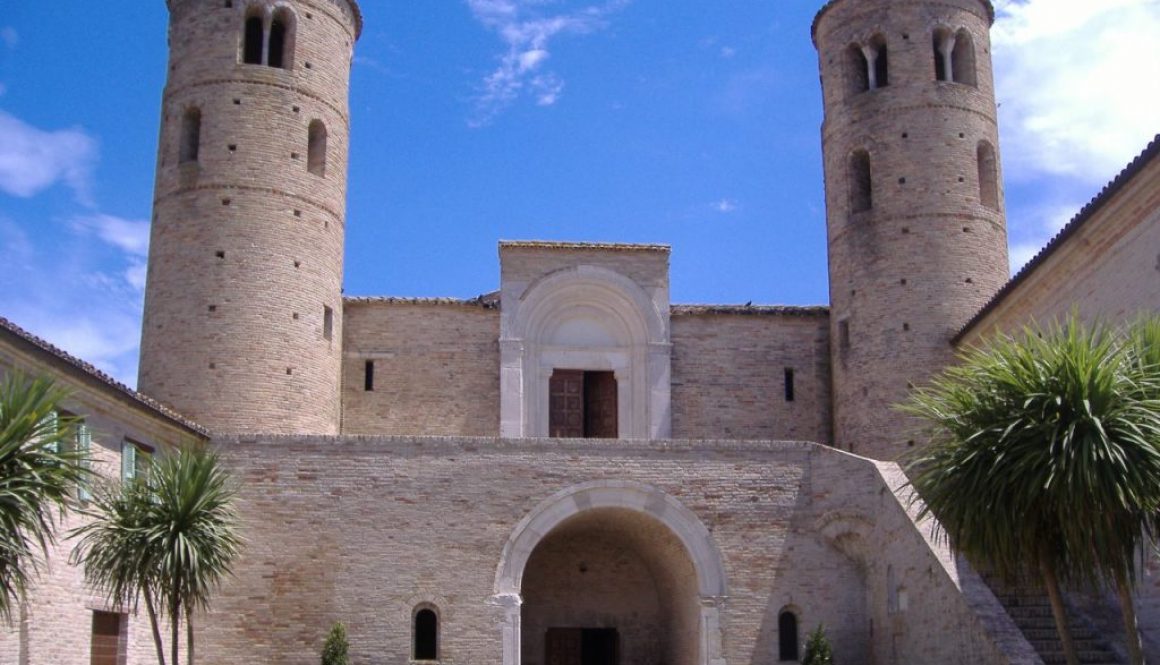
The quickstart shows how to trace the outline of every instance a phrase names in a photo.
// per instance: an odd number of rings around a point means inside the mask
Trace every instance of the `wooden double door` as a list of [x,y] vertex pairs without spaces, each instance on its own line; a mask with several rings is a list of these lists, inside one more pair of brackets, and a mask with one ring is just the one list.
[[550,378],[549,393],[549,435],[553,437],[574,438],[618,438],[618,388],[614,372],[556,369]]
[[552,628],[547,630],[546,643],[545,665],[619,665],[619,637],[616,629],[606,628],[589,629],[581,628]]

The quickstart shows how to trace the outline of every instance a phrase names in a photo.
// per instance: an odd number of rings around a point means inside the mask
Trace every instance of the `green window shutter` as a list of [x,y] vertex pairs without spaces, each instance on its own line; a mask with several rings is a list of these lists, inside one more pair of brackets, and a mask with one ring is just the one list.
[[[86,424],[82,422],[77,425],[76,442],[78,452],[83,456],[82,464],[85,469],[91,469],[89,456],[91,452],[91,447],[92,441],[91,432]],[[80,502],[88,502],[91,498],[91,491],[88,477],[81,479],[77,489],[77,497]]]
[[[44,433],[50,437],[56,434],[60,425],[60,415],[58,411],[54,411],[45,418],[44,425]],[[52,439],[46,447],[51,454],[59,454],[61,451],[61,441]]]
[[136,478],[137,466],[136,457],[137,459],[137,449],[135,445],[128,441],[123,441],[122,446],[122,465],[121,474],[123,482],[132,480]]

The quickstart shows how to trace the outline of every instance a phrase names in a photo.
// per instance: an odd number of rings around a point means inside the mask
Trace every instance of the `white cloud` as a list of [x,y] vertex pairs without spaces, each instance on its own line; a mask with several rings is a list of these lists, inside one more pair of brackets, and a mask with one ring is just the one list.
[[20,39],[19,35],[13,27],[9,26],[6,26],[0,29],[0,40],[8,49],[14,49],[19,45]]
[[1070,222],[1082,207],[1081,203],[1048,203],[1019,215],[1021,223],[1010,228],[1013,237],[1009,251],[1011,274],[1015,274]]
[[144,220],[129,220],[110,215],[100,213],[77,217],[72,220],[74,228],[87,233],[93,233],[109,244],[135,257],[146,257],[148,252],[150,228],[149,222]]
[[1105,182],[1143,148],[1158,129],[1156,109],[1160,107],[1160,22],[1160,2],[1151,0],[1001,0],[996,2],[997,20],[992,35],[1006,174],[1014,180],[1028,180],[1040,175],[1065,175],[1096,185]]
[[476,101],[475,114],[469,124],[477,127],[487,124],[526,93],[540,106],[550,106],[558,101],[564,89],[564,82],[558,75],[543,70],[551,55],[549,47],[552,40],[561,34],[586,34],[602,28],[608,15],[628,4],[632,0],[610,0],[600,5],[590,5],[576,10],[549,12],[557,3],[544,0],[466,0],[476,20],[500,36],[507,49],[499,58],[499,66],[483,79]]
[[16,197],[30,197],[62,181],[72,188],[78,199],[87,203],[89,199],[90,175],[97,156],[97,141],[78,128],[50,131],[45,131],[32,126],[7,113],[0,111],[0,191]]
[[713,209],[723,214],[728,214],[734,212],[738,209],[738,205],[736,201],[727,198],[723,198],[713,204]]

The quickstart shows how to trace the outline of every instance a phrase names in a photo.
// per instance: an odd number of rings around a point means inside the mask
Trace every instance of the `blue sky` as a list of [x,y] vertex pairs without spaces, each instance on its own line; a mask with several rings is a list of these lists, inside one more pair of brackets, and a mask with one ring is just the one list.
[[[822,115],[816,61],[808,27],[822,0],[363,0],[366,29],[356,49],[351,102],[353,129],[347,229],[346,294],[471,297],[498,287],[497,239],[552,239],[671,243],[673,302],[816,304],[828,301],[819,130]],[[100,2],[6,3],[0,19],[0,314],[134,384],[160,102],[166,63],[166,12],[163,0],[104,0]],[[993,33],[1012,258],[1017,269],[1160,130],[1160,3],[1155,0],[1004,0]]]

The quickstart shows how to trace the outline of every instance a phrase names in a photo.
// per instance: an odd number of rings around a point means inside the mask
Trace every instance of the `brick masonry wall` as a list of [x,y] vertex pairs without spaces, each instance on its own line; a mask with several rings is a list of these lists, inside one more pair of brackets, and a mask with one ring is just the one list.
[[[338,427],[343,243],[349,126],[348,83],[355,27],[351,4],[308,0],[280,3],[294,10],[297,20],[289,69],[241,63],[241,36],[248,5],[261,3],[186,0],[171,2],[169,76],[164,97],[139,380],[141,389],[215,430],[336,433]],[[198,161],[179,163],[183,116],[190,107],[202,111]],[[307,172],[308,126],[317,119],[327,127],[325,177]],[[331,340],[324,336],[324,307],[333,311]]]
[[[345,307],[342,425],[345,434],[407,434],[496,436],[499,430],[499,311],[472,304],[446,304],[370,302],[363,303],[347,301]],[[374,362],[374,391],[365,391],[365,366],[368,361]]]
[[[672,316],[673,365],[672,404],[674,438],[707,438],[797,440],[830,443],[829,319],[823,315],[801,317],[748,314],[685,314]],[[794,401],[786,402],[785,369],[794,369]]]
[[[1022,663],[1017,636],[1005,656],[998,647],[1008,635],[979,606],[995,612],[994,597],[970,600],[950,554],[929,544],[886,483],[902,482],[896,466],[882,466],[813,444],[405,438],[304,438],[220,439],[242,481],[248,545],[242,562],[206,621],[199,654],[210,663],[313,663],[329,626],[339,619],[348,625],[355,663],[402,664],[409,660],[411,612],[420,604],[436,606],[441,618],[441,663],[500,663],[502,609],[491,601],[501,552],[519,520],[557,491],[588,481],[635,481],[655,487],[676,498],[706,526],[723,557],[728,588],[722,614],[723,652],[728,663],[776,663],[777,613],[786,606],[798,609],[803,632],[823,621],[833,637],[836,655],[844,663]],[[910,594],[907,609],[887,612],[886,569]]]
[[[1008,278],[1005,222],[1000,191],[998,210],[982,204],[976,150],[981,141],[998,149],[987,5],[979,0],[922,1],[840,0],[829,5],[816,23],[815,42],[818,46],[825,104],[823,135],[833,336],[834,438],[842,448],[873,457],[892,460],[907,452],[911,426],[890,407],[906,398],[909,383],[921,383],[953,358],[949,340]],[[935,81],[932,34],[937,27],[967,30],[974,39],[978,86]],[[868,44],[875,34],[886,40],[890,85],[867,92],[853,92],[847,48],[852,44]],[[853,209],[850,157],[858,149],[869,153],[873,208],[860,213]]]
[[[88,665],[90,661],[91,625],[94,610],[113,612],[124,611],[85,586],[81,570],[66,563],[76,542],[63,537],[71,530],[82,525],[85,518],[72,511],[58,523],[59,543],[51,549],[27,600],[14,613],[12,623],[0,623],[0,663],[15,665]],[[19,367],[27,374],[33,372],[50,375],[72,395],[63,405],[69,412],[84,419],[92,434],[93,471],[111,480],[120,478],[122,444],[127,439],[162,450],[168,446],[190,439],[193,435],[165,418],[131,405],[114,392],[93,388],[91,380],[78,379],[76,373],[43,361],[7,344],[0,337],[0,378],[13,367]],[[130,612],[122,636],[127,665],[157,662],[147,617],[143,608],[138,612]]]
[[1122,323],[1133,319],[1142,312],[1160,313],[1160,160],[1153,160],[1132,179],[1131,183],[1110,199],[1064,243],[1058,247],[995,306],[965,337],[963,344],[978,343],[997,331],[1016,332],[1033,320],[1046,324],[1067,316],[1074,310],[1085,320],[1101,320],[1111,323]]

